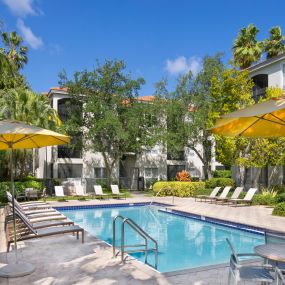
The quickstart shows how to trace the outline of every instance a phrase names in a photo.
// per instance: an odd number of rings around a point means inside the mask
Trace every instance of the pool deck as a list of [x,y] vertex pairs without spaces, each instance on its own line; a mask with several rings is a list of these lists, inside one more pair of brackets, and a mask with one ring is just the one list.
[[[58,236],[31,240],[19,243],[20,247],[19,252],[19,260],[28,261],[37,267],[34,273],[26,277],[9,279],[4,278],[0,278],[0,285],[12,285],[33,284],[37,285],[72,284],[84,285],[95,284],[105,285],[110,284],[151,284],[168,285],[172,284],[215,285],[227,285],[228,269],[225,265],[207,268],[201,268],[177,273],[167,274],[161,274],[153,270],[147,266],[133,259],[127,260],[125,264],[120,264],[120,258],[112,259],[112,251],[110,247],[103,242],[95,238],[87,233],[84,245],[71,235]],[[272,208],[260,206],[251,206],[235,207],[219,205],[208,203],[196,202],[191,198],[179,198],[175,197],[173,209],[218,219],[226,220],[258,227],[281,231],[285,231],[285,218],[271,216]],[[116,200],[112,199],[103,201],[94,200],[90,201],[73,201],[57,203],[50,203],[54,206],[99,205],[125,203],[148,202],[153,200],[153,198],[144,196],[140,194],[136,194],[132,197],[125,200]],[[0,215],[0,235],[1,239],[0,248],[0,262],[4,263],[14,261],[14,253],[12,250],[8,255],[5,251],[3,227],[3,215]],[[172,204],[172,197],[154,198],[155,202]]]

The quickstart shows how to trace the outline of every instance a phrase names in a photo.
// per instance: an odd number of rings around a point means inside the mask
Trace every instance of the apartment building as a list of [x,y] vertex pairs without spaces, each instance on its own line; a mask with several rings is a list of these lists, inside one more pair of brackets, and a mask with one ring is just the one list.
[[[150,150],[145,150],[139,154],[133,153],[125,153],[115,166],[113,176],[118,181],[122,187],[133,190],[138,190],[142,189],[155,179],[160,180],[173,179],[178,171],[185,170],[189,171],[192,177],[196,177],[203,178],[203,164],[195,153],[191,149],[186,148],[174,156],[167,152],[167,149],[161,145],[157,145]],[[56,146],[39,149],[34,164],[34,170],[37,177],[58,178],[65,180],[79,179],[92,182],[94,185],[94,180],[102,180],[106,179],[106,170],[101,153],[97,152],[93,153],[79,148],[70,148],[67,146]],[[71,99],[66,89],[62,88],[51,88],[47,94],[50,100],[52,106],[58,113],[63,123],[68,115],[66,108],[66,102]],[[138,99],[143,102],[149,102],[152,96],[143,96]],[[217,164],[213,154],[212,169],[215,170]],[[90,187],[86,185],[86,189],[91,191]]]
[[[253,99],[257,102],[259,98],[265,96],[266,88],[269,87],[278,87],[285,91],[285,54],[283,54],[251,66],[248,70],[251,77],[255,84],[252,90],[252,95]],[[285,168],[278,166],[269,166],[262,169],[259,178],[259,186],[271,186],[281,184],[285,184]],[[256,168],[248,168],[246,175],[246,188],[251,187],[253,179],[257,172]],[[235,180],[238,182],[239,179],[235,170]]]

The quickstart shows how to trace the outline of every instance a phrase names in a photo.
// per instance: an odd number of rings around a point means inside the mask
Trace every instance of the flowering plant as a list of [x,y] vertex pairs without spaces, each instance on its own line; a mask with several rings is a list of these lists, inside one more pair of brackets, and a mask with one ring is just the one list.
[[178,181],[191,182],[191,178],[190,173],[184,170],[181,170],[183,171],[177,173],[176,176],[176,180]]

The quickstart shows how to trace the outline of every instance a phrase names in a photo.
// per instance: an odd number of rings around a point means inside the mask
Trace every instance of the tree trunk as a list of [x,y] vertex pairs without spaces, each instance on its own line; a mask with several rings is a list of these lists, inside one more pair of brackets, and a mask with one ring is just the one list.
[[107,185],[109,188],[112,183],[112,173],[115,163],[117,160],[118,159],[114,158],[110,161],[108,158],[108,155],[104,152],[102,152],[102,154],[103,156],[106,169],[107,179]]
[[239,178],[238,176],[239,180],[239,186],[244,187],[245,187],[245,186],[246,170],[244,166],[240,166],[238,167],[239,171]]
[[258,182],[261,172],[261,168],[256,168],[254,172],[254,174],[252,180],[252,187],[254,188],[258,188]]

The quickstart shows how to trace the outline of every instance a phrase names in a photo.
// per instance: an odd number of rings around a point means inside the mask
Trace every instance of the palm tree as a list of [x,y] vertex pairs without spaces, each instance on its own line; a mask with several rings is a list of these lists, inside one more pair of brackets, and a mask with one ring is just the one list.
[[13,64],[19,69],[23,68],[24,66],[28,61],[27,55],[28,49],[27,47],[22,45],[22,38],[14,31],[9,34],[7,32],[3,32],[1,36],[2,36],[2,41],[5,47],[0,48],[0,53],[6,55],[11,64]]
[[263,43],[256,40],[256,36],[259,31],[254,24],[249,24],[246,28],[242,28],[234,42],[232,50],[233,50],[234,63],[242,69],[247,68],[253,63],[259,60],[263,51]]
[[39,95],[27,89],[21,88],[16,89],[12,89],[4,91],[0,91],[0,118],[5,119],[13,119],[21,121],[37,126],[50,129],[54,129],[59,126],[61,122],[56,111],[51,106],[48,99],[45,95]]
[[265,39],[264,42],[264,49],[267,54],[267,59],[274,57],[281,54],[285,53],[285,36],[282,35],[282,31],[280,26],[274,26],[276,27],[272,27],[269,32],[271,34],[270,35],[269,39]]

